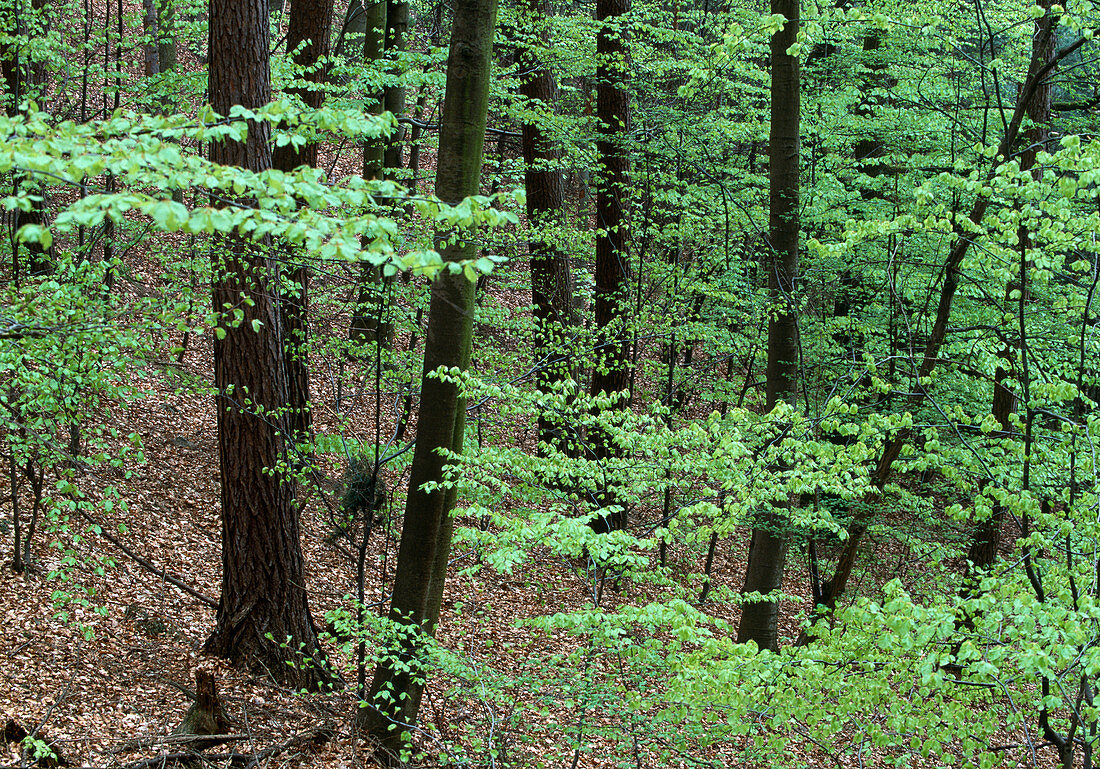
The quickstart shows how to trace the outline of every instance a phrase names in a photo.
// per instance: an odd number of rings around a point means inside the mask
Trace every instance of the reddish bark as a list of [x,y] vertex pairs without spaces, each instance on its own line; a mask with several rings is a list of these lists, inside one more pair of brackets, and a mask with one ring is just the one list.
[[[260,248],[232,235],[217,239],[213,246],[213,302],[216,313],[238,308],[243,314],[240,324],[224,327],[224,337],[214,339],[214,358],[219,455],[221,474],[222,561],[223,573],[216,628],[204,646],[208,652],[231,659],[234,663],[297,687],[313,687],[331,678],[317,645],[316,634],[308,606],[293,486],[274,469],[286,458],[278,413],[287,400],[279,319],[272,300],[274,271],[272,261]],[[211,105],[220,114],[227,114],[235,103],[254,108],[269,102],[271,92],[268,65],[268,19],[263,1],[210,0],[210,83]],[[245,142],[224,142],[211,144],[211,161],[258,172],[271,167],[268,126],[254,123]]]

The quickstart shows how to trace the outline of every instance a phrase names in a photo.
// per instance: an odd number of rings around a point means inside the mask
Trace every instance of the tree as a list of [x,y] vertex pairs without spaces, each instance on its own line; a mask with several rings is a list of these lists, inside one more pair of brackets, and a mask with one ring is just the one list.
[[[391,80],[384,86],[383,109],[397,117],[401,116],[405,109],[405,86],[395,80],[401,72],[395,63],[404,51],[409,21],[408,0],[385,0],[385,28],[383,44],[384,53],[390,58],[389,65],[395,69],[390,75]],[[396,131],[389,136],[385,144],[384,157],[384,166],[388,178],[395,178],[395,172],[402,167],[402,142],[405,130],[399,125]]]
[[[6,111],[9,116],[17,115],[23,110],[27,101],[45,98],[47,79],[45,64],[29,56],[24,50],[32,35],[41,34],[45,26],[46,0],[33,0],[29,7],[23,9],[23,0],[16,0],[10,7],[11,18],[7,20],[11,27],[10,38],[13,42],[4,45],[0,51],[0,61],[7,92],[5,102]],[[15,208],[11,225],[13,234],[25,225],[40,227],[46,223],[48,205],[42,189],[38,189],[26,175],[16,174],[13,180],[16,194],[24,187],[34,191],[37,198],[28,209]],[[52,247],[44,247],[36,241],[24,246],[28,257],[27,271],[32,275],[45,275],[53,271],[54,256]],[[17,284],[21,278],[22,265],[19,256],[13,253],[14,278]],[[19,249],[12,238],[13,248]]]
[[[333,678],[317,645],[316,633],[308,605],[293,486],[277,470],[286,460],[280,413],[288,401],[279,318],[272,301],[275,273],[271,259],[261,247],[231,235],[213,241],[213,306],[224,320],[213,345],[221,493],[222,549],[222,581],[216,626],[204,649],[293,686],[313,688]],[[256,108],[270,101],[268,18],[263,0],[210,0],[210,105],[220,114],[228,114],[234,105]],[[212,143],[211,161],[255,172],[270,168],[269,130],[265,124],[252,122],[246,140]]]
[[[309,328],[308,323],[309,269],[302,256],[288,248],[288,259],[293,265],[287,279],[296,287],[281,298],[280,310],[284,339],[284,356],[287,375],[287,431],[289,439],[298,444],[310,441],[312,430],[312,416],[309,403],[310,393],[310,375],[308,351]],[[333,7],[332,0],[291,0],[286,45],[296,67],[301,69],[307,82],[316,87],[296,88],[294,92],[310,110],[320,108],[324,100],[324,91],[319,87],[326,82],[326,70],[320,63],[328,55]],[[296,147],[290,143],[274,148],[272,166],[283,171],[291,171],[301,165],[317,166],[318,145],[315,141]]]
[[[624,208],[630,181],[630,168],[626,139],[630,123],[630,100],[625,85],[628,78],[628,37],[624,18],[630,11],[630,0],[598,0],[596,6],[597,36],[597,154],[599,167],[596,188],[596,249],[594,318],[596,330],[596,353],[591,382],[591,394],[598,396],[626,391],[629,382],[626,315],[626,295],[629,274],[628,223]],[[592,520],[593,530],[603,532],[625,529],[627,522],[627,511],[615,501],[613,490],[605,488],[600,500],[602,507],[615,510]],[[597,430],[591,437],[595,459],[606,460],[616,452],[609,437]]]
[[[466,370],[470,360],[476,285],[460,270],[444,269],[432,283],[421,387],[421,407],[389,618],[397,629],[395,646],[379,662],[366,702],[361,704],[356,723],[376,740],[383,755],[394,755],[404,742],[404,731],[415,722],[423,688],[425,639],[433,634],[440,610],[453,526],[449,513],[455,502],[455,489],[441,485],[446,479],[447,453],[462,454],[465,425],[465,402],[455,381],[439,377],[438,371]],[[455,204],[478,192],[487,115],[489,77],[497,7],[496,0],[458,0],[455,6],[444,105],[441,119],[436,194],[445,203]],[[451,265],[474,257],[475,244],[461,233],[443,233],[443,260]]]
[[[518,57],[522,73],[519,92],[527,101],[522,129],[526,209],[531,235],[528,243],[535,322],[534,356],[537,366],[536,381],[539,392],[548,393],[558,384],[572,377],[571,366],[563,346],[566,330],[575,323],[576,308],[573,281],[568,256],[554,243],[551,228],[562,223],[564,199],[564,181],[560,166],[560,148],[540,124],[540,113],[553,111],[557,96],[557,81],[553,72],[540,61],[538,47],[549,47],[550,39],[545,25],[552,11],[550,0],[527,0],[524,9],[532,27],[527,43],[523,43]],[[544,412],[538,415],[539,440],[567,454],[573,453],[559,420]]]
[[[1052,87],[1050,79],[1038,84],[1031,99],[1025,106],[1027,116],[1033,126],[1023,132],[1020,153],[1020,171],[1032,171],[1039,150],[1049,139]],[[1007,381],[1018,354],[1018,345],[1005,345],[1000,354],[1002,364],[996,367],[994,374],[991,414],[999,426],[999,433],[1007,437],[1012,430],[1011,417],[1016,407],[1016,396]],[[981,570],[989,568],[995,564],[1006,507],[998,502],[993,504],[989,517],[976,525],[967,555],[968,560],[974,569]],[[1054,19],[1049,10],[1053,0],[1039,0],[1038,4],[1046,13],[1035,21],[1031,74],[1051,62],[1055,53]],[[1021,270],[1028,270],[1026,254],[1031,239],[1026,227],[1020,227],[1018,235],[1019,246],[1025,257],[1021,263]],[[1014,293],[1018,295],[1021,289],[1022,274],[1019,279],[1008,282],[1005,293],[1005,307],[1012,306]],[[1033,172],[1038,182],[1041,176],[1037,169]]]
[[[953,224],[954,241],[943,263],[942,278],[935,314],[915,375],[916,382],[906,403],[914,410],[928,399],[929,393],[924,383],[939,363],[939,355],[947,336],[948,326],[959,285],[963,278],[962,263],[974,241],[969,232],[980,228],[990,206],[990,197],[978,194],[965,217],[959,216]],[[1051,72],[1060,61],[1073,54],[1087,42],[1088,37],[1082,37],[1049,55],[1046,50],[1057,29],[1057,25],[1051,24],[1041,28],[1033,38],[1027,76],[1021,86],[1010,118],[1006,122],[992,162],[985,176],[986,183],[993,180],[1010,159],[1030,103],[1045,85]],[[856,515],[847,528],[847,538],[831,579],[829,592],[823,605],[826,610],[832,610],[843,593],[856,561],[858,550],[868,523],[864,515]],[[880,493],[890,478],[895,463],[913,435],[912,427],[903,427],[887,438],[871,475],[873,484]]]
[[[798,55],[790,51],[797,41],[799,29],[799,0],[771,0],[771,13],[782,15],[786,21],[771,37],[771,116],[769,136],[770,200],[769,210],[768,287],[769,302],[765,409],[771,411],[781,402],[794,400],[798,373],[798,330],[797,307],[794,295],[799,269],[798,244],[799,240],[800,76]],[[766,596],[781,587],[789,538],[783,517],[773,510],[762,515],[753,529],[743,591]],[[777,649],[778,600],[758,599],[744,604],[738,632],[738,642],[754,641],[762,649]],[[776,500],[775,508],[785,507],[787,500]]]
[[[389,279],[384,279],[377,267],[365,263],[360,266],[359,283],[349,329],[349,338],[354,342],[363,343],[374,340],[385,347],[393,333],[393,325],[382,320],[385,309],[385,286]],[[363,37],[363,64],[376,67],[380,65],[389,37],[387,33],[389,4],[384,0],[379,0],[366,8],[360,18]],[[387,165],[393,156],[386,157],[391,142],[378,138],[364,141],[362,173],[365,179],[377,179],[387,175]],[[390,89],[384,88],[369,95],[370,109],[376,115],[386,109],[386,99]]]

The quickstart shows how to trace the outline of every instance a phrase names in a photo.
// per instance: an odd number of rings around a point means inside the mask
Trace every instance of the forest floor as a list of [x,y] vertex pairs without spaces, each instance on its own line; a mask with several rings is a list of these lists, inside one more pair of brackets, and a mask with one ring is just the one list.
[[[92,593],[88,607],[72,606],[68,622],[58,619],[50,597],[59,585],[47,576],[66,554],[48,547],[50,532],[39,532],[34,548],[35,568],[24,574],[13,574],[11,537],[0,540],[0,661],[0,717],[45,736],[73,766],[130,767],[172,748],[167,739],[185,716],[196,670],[212,671],[237,740],[207,752],[254,754],[320,725],[329,730],[323,744],[302,740],[263,760],[262,766],[339,767],[363,765],[366,756],[352,728],[355,674],[352,663],[330,643],[325,646],[349,684],[341,693],[299,695],[243,673],[200,651],[214,624],[214,609],[140,566],[104,538],[91,535],[82,542],[72,577]],[[455,551],[439,628],[439,641],[465,661],[465,694],[455,692],[453,678],[439,677],[429,684],[423,710],[421,743],[441,759],[475,735],[491,741],[470,764],[492,765],[491,748],[504,752],[515,764],[596,767],[619,765],[628,747],[597,735],[599,715],[549,692],[505,686],[505,698],[468,695],[502,676],[520,681],[530,666],[552,667],[556,656],[576,649],[576,639],[523,627],[524,620],[594,607],[596,583],[582,561],[538,556],[506,576],[487,569],[475,575],[462,574],[475,554]],[[220,575],[219,483],[213,404],[208,392],[212,366],[208,335],[196,340],[180,368],[190,374],[188,387],[154,368],[139,384],[149,396],[104,416],[124,433],[139,431],[146,460],[128,480],[95,476],[82,479],[91,491],[116,482],[130,512],[99,522],[109,532],[126,523],[120,542],[203,595],[217,599]],[[324,483],[302,501],[302,540],[312,612],[320,625],[328,612],[345,606],[355,584],[354,562],[333,546],[329,506],[338,504],[340,466],[323,467]],[[369,573],[386,575],[368,579],[367,602],[383,602],[396,559],[397,531],[391,521],[374,533],[367,562]],[[715,596],[737,593],[744,570],[746,530],[718,543],[712,570]],[[872,583],[909,571],[905,552],[871,543],[862,573]],[[606,609],[627,601],[639,605],[662,598],[651,585],[627,583],[602,590],[597,598]],[[697,595],[704,552],[674,543],[668,553],[673,572],[693,576]],[[533,424],[495,424],[489,438],[533,447]],[[804,554],[792,552],[786,591],[809,595]],[[784,605],[781,634],[790,643],[810,603]],[[522,291],[504,286],[493,299],[513,312],[524,312],[528,301]],[[354,424],[362,435],[370,435],[374,401],[363,395]],[[733,602],[712,599],[702,609],[733,623],[738,611]],[[318,404],[335,403],[330,379],[318,376],[312,384]],[[100,574],[80,556],[110,556],[116,562]],[[317,408],[318,429],[331,429],[331,410]],[[18,763],[18,749],[11,743],[0,755],[0,762]],[[385,423],[393,425],[392,397],[382,402]],[[513,708],[525,713],[523,723],[509,720]],[[723,761],[721,749],[714,749],[707,758]],[[405,478],[388,479],[399,490]]]

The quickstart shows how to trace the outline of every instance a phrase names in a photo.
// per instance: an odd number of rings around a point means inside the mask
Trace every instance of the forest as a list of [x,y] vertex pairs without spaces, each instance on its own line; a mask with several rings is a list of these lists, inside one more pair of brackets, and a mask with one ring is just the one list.
[[1100,306],[1100,10],[1092,0],[558,0],[0,0],[0,208],[0,613],[0,767],[642,767],[1092,767],[1100,758]]

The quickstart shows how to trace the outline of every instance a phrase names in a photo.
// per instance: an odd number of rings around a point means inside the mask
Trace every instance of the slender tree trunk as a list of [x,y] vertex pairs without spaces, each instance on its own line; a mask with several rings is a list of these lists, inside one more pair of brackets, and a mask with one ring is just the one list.
[[[288,263],[292,264],[289,280],[296,288],[282,294],[279,307],[282,323],[285,365],[287,374],[287,434],[294,444],[308,444],[312,437],[312,415],[309,402],[310,390],[308,303],[310,273],[300,249],[284,246]],[[326,70],[315,67],[328,54],[333,6],[332,0],[291,0],[286,43],[288,52],[294,55],[294,64],[307,70],[306,80],[315,84],[323,84],[327,78]],[[302,165],[317,167],[318,144],[311,142],[296,148],[290,144],[274,148],[273,167],[289,172]],[[310,109],[317,109],[323,104],[324,92],[318,89],[300,89],[295,92]]]
[[[19,574],[25,571],[26,565],[23,559],[22,548],[22,525],[19,501],[19,472],[15,459],[14,448],[9,447],[9,472],[10,498],[12,509],[13,533],[13,555],[12,566],[13,572]],[[9,402],[14,403],[17,401],[13,398]]]
[[[446,463],[440,449],[462,452],[466,405],[455,386],[430,375],[441,367],[467,368],[470,358],[476,286],[462,275],[443,271],[432,284],[421,391],[421,407],[389,619],[407,629],[396,647],[383,657],[376,671],[367,702],[358,713],[357,724],[378,742],[380,756],[392,758],[404,742],[403,734],[416,720],[424,672],[423,639],[435,632],[450,547],[451,520],[449,514],[455,495],[438,487],[425,491],[424,484],[443,481]],[[444,202],[455,203],[478,192],[486,122],[489,75],[497,6],[496,0],[456,0],[444,108],[441,119],[436,194]],[[445,261],[471,259],[475,252],[475,244],[461,239],[442,250]]]
[[[596,19],[598,26],[597,49],[597,153],[600,167],[596,193],[597,238],[596,243],[595,319],[597,346],[590,391],[596,395],[627,390],[629,383],[626,312],[629,285],[628,224],[624,209],[630,177],[626,138],[630,122],[629,95],[625,87],[629,76],[627,60],[629,48],[624,16],[630,12],[630,0],[597,0]],[[621,510],[592,520],[592,528],[599,533],[623,529],[627,526],[627,511]],[[612,457],[616,450],[608,435],[591,435],[595,457],[601,461]],[[605,489],[600,503],[604,507],[616,505],[614,490]]]
[[[1032,97],[1025,107],[1027,116],[1034,125],[1022,133],[1022,148],[1020,154],[1020,171],[1033,169],[1037,154],[1049,137],[1052,106],[1052,84],[1047,80],[1037,85]],[[974,530],[968,554],[968,559],[974,571],[987,569],[994,564],[1000,542],[1001,528],[1005,513],[1004,505],[994,503],[989,519],[980,522]],[[1016,407],[1015,394],[1006,386],[1017,352],[1014,344],[1002,350],[1000,356],[1002,363],[995,369],[991,413],[1000,426],[1000,436],[1008,436],[1011,431],[1010,418]],[[1051,0],[1037,0],[1047,14],[1035,21],[1032,68],[1045,67],[1055,55],[1054,36],[1049,30],[1054,21],[1050,13]],[[1018,234],[1020,249],[1030,248],[1030,233],[1022,226]],[[1020,291],[1021,281],[1015,281],[1009,284],[1005,295],[1007,306],[1011,303],[1013,291]],[[1037,180],[1042,175],[1037,168],[1033,173]],[[972,580],[967,580],[966,588],[972,587]]]
[[[362,344],[373,341],[388,347],[393,331],[392,323],[384,322],[386,296],[384,280],[379,268],[365,262],[360,265],[360,274],[355,303],[349,329],[349,339]],[[363,59],[378,66],[381,62],[385,48],[388,6],[386,0],[380,0],[367,8],[365,13]],[[363,146],[363,178],[376,179],[386,176],[386,155],[388,142],[381,139],[368,139]],[[381,114],[385,106],[387,88],[372,95],[371,113]],[[363,245],[368,245],[365,237]]]
[[[798,56],[786,52],[796,42],[799,28],[799,0],[771,0],[771,13],[783,15],[787,23],[771,37],[771,116],[769,140],[770,184],[770,243],[768,276],[770,304],[766,381],[766,407],[769,411],[782,401],[791,401],[796,397],[797,365],[797,312],[793,294],[799,271],[798,249],[799,233],[800,77]],[[789,539],[784,516],[772,511],[762,515],[753,529],[743,593],[768,594],[781,588]],[[778,602],[774,600],[755,600],[744,605],[738,633],[738,642],[755,641],[760,648],[777,649]],[[784,501],[776,501],[776,507],[784,506]]]
[[[970,226],[956,225],[955,241],[946,259],[943,272],[944,276],[935,317],[917,374],[917,380],[908,404],[914,410],[928,397],[922,384],[935,368],[939,351],[945,339],[954,297],[960,280],[962,263],[974,239],[970,230],[980,226],[990,202],[990,197],[978,195],[968,215]],[[1001,164],[1007,160],[1017,140],[1029,103],[1042,88],[1048,85],[1046,80],[1057,63],[1081,48],[1088,41],[1083,37],[1048,57],[1042,52],[1055,41],[1054,24],[1045,26],[1034,38],[1029,74],[1022,87],[1014,111],[999,145],[996,158],[985,176],[987,181],[993,178]],[[848,536],[834,575],[830,582],[831,590],[823,603],[825,610],[832,610],[843,593],[855,562],[857,551],[867,527],[867,519],[859,515],[848,527]],[[911,429],[903,428],[887,440],[877,466],[871,477],[872,486],[881,492],[890,476],[893,464],[912,435]]]
[[[214,358],[219,459],[221,470],[222,546],[223,577],[216,626],[205,647],[207,651],[296,687],[314,687],[332,677],[325,667],[308,606],[293,486],[272,470],[286,457],[278,420],[270,416],[286,404],[286,385],[278,315],[272,302],[274,271],[271,261],[259,248],[233,235],[215,239],[213,258],[213,303],[216,313],[235,307],[244,313],[239,326],[224,327],[224,338],[215,338]],[[227,114],[235,103],[254,109],[270,101],[268,20],[263,0],[210,0],[210,82],[211,105],[220,114]],[[212,143],[211,161],[259,172],[271,167],[268,127],[254,123],[245,142]]]
[[[573,373],[568,354],[563,348],[566,330],[576,322],[573,279],[568,258],[544,230],[562,222],[564,199],[564,179],[560,166],[560,148],[543,130],[536,117],[522,125],[522,143],[525,167],[526,209],[531,235],[529,245],[532,292],[536,325],[534,344],[534,355],[537,366],[536,382],[539,392],[551,392],[554,385],[572,377]],[[519,88],[520,94],[529,101],[528,110],[541,109],[552,115],[557,96],[556,76],[540,61],[535,45],[530,45],[519,52],[522,75]],[[538,415],[539,440],[568,455],[574,453],[560,421],[547,412]],[[551,45],[546,23],[552,12],[551,0],[526,0],[524,8],[532,25],[536,26],[538,44],[544,47]]]

